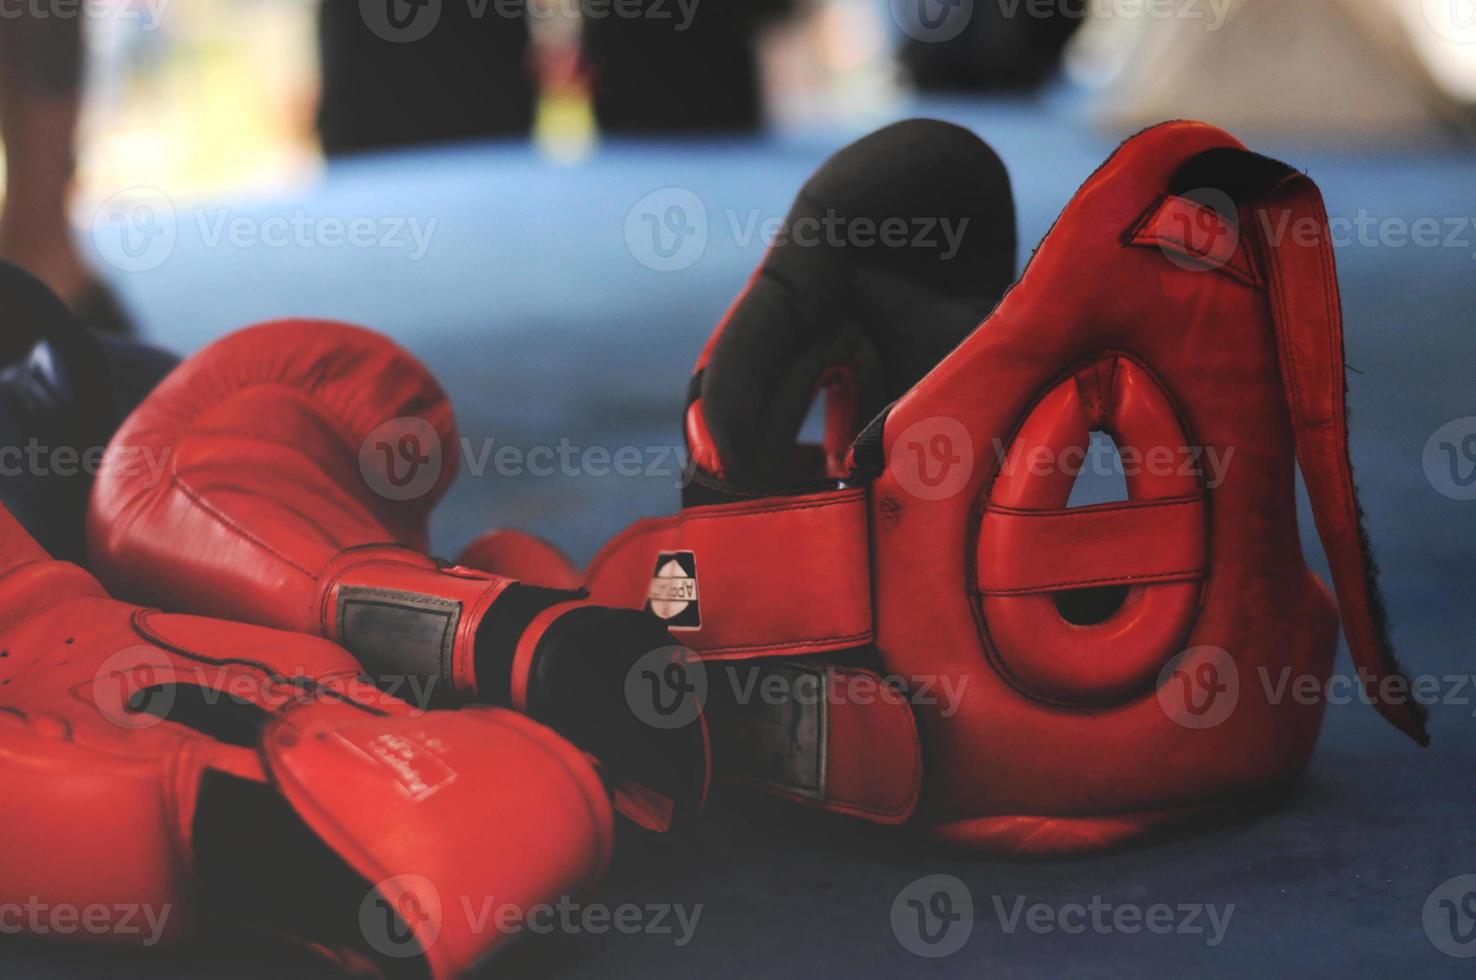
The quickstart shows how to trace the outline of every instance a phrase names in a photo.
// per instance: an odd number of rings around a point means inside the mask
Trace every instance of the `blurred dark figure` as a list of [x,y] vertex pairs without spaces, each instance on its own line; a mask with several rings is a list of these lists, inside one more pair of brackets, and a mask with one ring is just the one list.
[[[976,0],[970,9],[959,0],[906,0],[919,5],[910,15],[919,18],[923,29],[907,32],[913,34],[904,45],[900,57],[916,87],[925,91],[1002,90],[1028,88],[1042,83],[1057,70],[1066,43],[1085,19],[1087,0],[1060,0],[1044,9],[1025,0],[1015,4]],[[956,17],[959,28],[951,28],[951,19]],[[940,33],[932,37],[929,28],[934,28]]]
[[526,134],[532,129],[537,92],[529,65],[529,34],[527,16],[500,16],[507,0],[362,0],[323,0],[319,8],[322,90],[318,121],[324,153],[334,155],[398,146]]
[[693,133],[753,130],[762,123],[763,111],[756,42],[759,27],[790,9],[791,0],[703,0],[686,4],[671,0],[640,0],[641,16],[595,16],[595,10],[612,8],[608,0],[584,0],[584,53],[592,74],[594,111],[600,128],[607,133]]
[[[329,155],[423,143],[529,134],[538,92],[530,55],[529,0],[322,0],[319,17],[323,79],[319,123],[322,145]],[[561,16],[563,8],[577,1],[582,16],[584,62],[592,82],[597,123],[607,133],[751,131],[763,121],[755,35],[765,20],[790,8],[792,0],[555,0],[554,9],[537,16]]]
[[[13,261],[37,275],[89,326],[111,332],[128,332],[128,321],[112,296],[91,271],[73,239],[67,211],[69,195],[76,168],[76,132],[81,100],[83,61],[82,16],[65,17],[34,12],[13,11],[0,20],[0,138],[4,141],[7,178],[3,210],[0,214],[0,259]],[[39,337],[29,324],[10,322],[0,332],[0,363],[8,363],[29,350]]]

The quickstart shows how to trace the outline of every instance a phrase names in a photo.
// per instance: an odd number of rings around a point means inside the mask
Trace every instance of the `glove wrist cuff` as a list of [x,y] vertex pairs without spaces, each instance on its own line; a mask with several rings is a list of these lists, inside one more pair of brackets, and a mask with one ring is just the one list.
[[476,643],[478,630],[489,608],[515,581],[461,567],[440,567],[433,561],[405,548],[384,547],[347,551],[324,578],[320,611],[323,635],[347,648],[379,683],[402,681],[418,684],[436,702],[477,697]]

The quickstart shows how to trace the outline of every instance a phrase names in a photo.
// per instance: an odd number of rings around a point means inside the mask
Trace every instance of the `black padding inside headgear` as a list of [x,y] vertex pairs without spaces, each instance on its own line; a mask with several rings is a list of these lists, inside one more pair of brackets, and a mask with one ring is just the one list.
[[[784,483],[795,476],[794,442],[813,401],[820,372],[840,362],[858,364],[858,416],[861,423],[912,387],[988,315],[1013,279],[1016,259],[1015,212],[1007,170],[992,149],[965,128],[921,118],[890,125],[846,147],[824,164],[802,189],[753,286],[720,335],[699,384],[704,417],[723,462],[729,484],[746,489]],[[880,234],[890,227],[891,242]]]
[[[1202,152],[1186,161],[1173,175],[1168,190],[1172,194],[1195,200],[1206,190],[1220,191],[1238,204],[1246,203],[1263,194],[1286,178],[1297,172],[1283,162],[1246,150],[1224,147]],[[1211,197],[1199,203],[1213,206],[1215,202]],[[1224,215],[1230,220],[1236,215]]]

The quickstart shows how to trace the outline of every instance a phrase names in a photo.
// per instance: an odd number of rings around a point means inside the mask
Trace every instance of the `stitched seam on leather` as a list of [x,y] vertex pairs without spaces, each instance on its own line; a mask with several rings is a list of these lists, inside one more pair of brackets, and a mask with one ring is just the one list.
[[986,508],[986,513],[995,513],[1004,516],[1021,517],[1090,516],[1094,515],[1160,508],[1180,508],[1202,504],[1203,498],[1199,496],[1182,496],[1170,498],[1147,498],[1082,507],[1044,510],[1035,510],[990,504]]
[[316,580],[316,574],[290,557],[280,552],[231,518],[201,495],[174,470],[170,478],[172,483],[192,502],[206,514],[279,560],[287,564],[311,579]]
[[[68,596],[57,599],[55,603],[31,610],[19,619],[6,624],[4,628],[4,634],[8,635],[15,630],[44,615],[55,610],[64,603],[84,599],[96,599],[119,605],[123,604],[106,595],[82,595],[80,596]],[[33,562],[27,564],[41,564],[41,562]]]
[[199,652],[172,639],[152,624],[151,619],[157,615],[168,615],[157,609],[136,608],[129,619],[135,633],[152,644],[171,653],[199,663],[215,666],[235,666],[258,671],[270,679],[286,676],[264,661],[257,661],[239,657],[215,658]]
[[718,505],[706,514],[697,509],[639,523],[628,528],[605,546],[586,570],[585,579],[588,583],[598,577],[598,572],[617,554],[623,551],[627,544],[643,536],[680,528],[689,523],[718,520],[738,515],[743,516],[769,513],[797,511],[860,504],[864,508],[866,497],[865,491],[847,491],[844,496],[818,501],[800,497],[801,503],[777,504],[767,502],[761,505]]
[[[1014,692],[1034,703],[1072,709],[1091,708],[1091,704],[1062,701],[1048,697],[1021,681],[1014,673],[998,647],[984,611],[984,595],[979,591],[978,541],[995,484],[1002,476],[1001,464],[996,464],[981,489],[968,524],[969,535],[976,545],[964,549],[964,586],[973,599],[969,604],[984,659]],[[1095,356],[1116,358],[1120,364],[1126,362],[1143,371],[1156,389],[1162,393],[1185,440],[1187,445],[1203,445],[1183,413],[1182,402],[1165,380],[1142,355],[1123,348],[1106,347]],[[1071,379],[1072,371],[1067,369],[1039,388],[1020,414],[1010,433],[1009,442],[1013,443],[1024,423],[1052,390]],[[1200,587],[1195,614],[1186,621],[1181,637],[1186,636],[1203,605],[1206,589]],[[1206,533],[1204,544],[1206,571],[1212,563],[1213,536]],[[1206,513],[1213,504],[1211,498],[1197,480]],[[1197,574],[1179,581],[1193,581],[1202,577]],[[1165,584],[1138,579],[1144,585]],[[1102,704],[1109,706],[1120,703],[1115,699]],[[1121,502],[1123,506],[1132,506],[1136,501]],[[1124,235],[1123,244],[1130,244]]]
[[842,643],[851,644],[870,641],[874,636],[873,631],[869,629],[863,632],[847,635],[824,637],[816,637],[780,643],[771,643],[761,642],[742,644],[732,644],[719,647],[706,647],[699,651],[699,656],[704,657],[735,652],[752,651],[785,650],[818,644],[827,644]]
[[[276,506],[298,518],[301,522],[320,536],[328,547],[341,552],[347,547],[323,525],[309,517],[299,509],[283,499],[261,493],[258,489],[238,484],[219,481],[211,481],[210,486],[211,490],[225,490],[260,499],[269,500]],[[197,495],[203,496],[204,491],[196,491]]]
[[[329,613],[332,607],[336,613],[335,603],[330,601],[332,594],[340,585],[344,577],[351,571],[376,564],[395,569],[409,568],[420,571],[435,571],[409,562],[403,563],[389,560],[382,555],[370,555],[363,558],[349,561],[334,571],[332,561],[324,571],[332,574],[320,583],[318,602],[319,612],[318,617],[320,634],[328,635]],[[390,548],[404,550],[417,557],[424,557],[402,545],[389,543],[376,545],[360,545],[355,548]],[[345,554],[351,553],[353,549],[346,549],[334,559],[334,563]],[[334,633],[340,632],[343,624],[337,623]]]
[[[8,633],[41,615],[55,609],[63,603],[83,599],[97,599],[117,603],[100,585],[93,577],[92,582],[100,591],[96,594],[84,593],[57,597],[52,603],[33,609],[17,619],[3,625],[4,632]],[[0,574],[0,586],[11,575],[20,570],[32,566],[44,566],[52,564],[67,564],[48,558],[36,559],[23,562],[8,569],[4,574]],[[85,571],[79,568],[86,577],[91,578]]]
[[1248,266],[1238,265],[1234,261],[1240,253],[1238,248],[1224,261],[1219,260],[1212,252],[1198,247],[1186,239],[1173,235],[1155,231],[1144,233],[1142,237],[1133,239],[1136,244],[1153,245],[1165,243],[1177,246],[1189,255],[1232,273],[1235,277],[1251,283],[1255,282],[1254,274]]
[[1149,228],[1170,199],[1189,200],[1165,193],[1152,203],[1134,224],[1126,236],[1126,244],[1147,247],[1159,247],[1164,242],[1180,247],[1191,256],[1213,264],[1218,269],[1224,271],[1231,278],[1253,288],[1261,289],[1264,285],[1258,271],[1247,256],[1245,266],[1237,266],[1234,259],[1242,253],[1238,246],[1227,261],[1221,263],[1206,252],[1195,248],[1192,244],[1169,235],[1163,235]]
[[[505,593],[507,586],[494,587],[494,580],[487,580],[487,584],[472,607],[464,611],[462,623],[458,623],[458,632],[464,627],[468,632],[464,651],[458,637],[453,637],[451,674],[453,690],[459,681],[464,691],[475,692],[477,687],[475,655],[477,634],[492,605]],[[457,677],[459,667],[463,676]]]
[[[318,398],[317,393],[275,380],[247,384],[229,393],[227,400],[262,389],[281,389],[296,401],[305,402],[317,420],[327,425],[337,435],[346,451],[355,441],[353,434],[337,415],[335,407]],[[267,445],[277,445],[269,440],[238,431],[210,426],[198,425],[196,418],[190,418],[182,427],[154,430],[173,451],[169,455],[171,473],[177,486],[189,487],[180,473],[178,463],[179,450],[188,438],[213,435],[222,435],[238,439],[254,440]],[[378,525],[379,521],[370,509],[359,502],[344,488],[334,483],[357,512],[356,518]],[[279,558],[292,564],[311,576],[317,576],[253,535],[245,534],[248,538]],[[286,504],[279,499],[244,487],[235,487],[261,499],[266,499],[286,508]],[[304,519],[307,523],[342,550],[343,546],[318,523]],[[243,530],[212,505],[211,510],[230,526],[244,534]],[[191,487],[189,492],[193,500],[204,500],[203,494]],[[146,431],[139,436],[154,434]],[[341,505],[343,501],[329,501]]]
[[[455,686],[456,639],[465,614],[464,606],[461,601],[408,590],[374,586],[344,585],[339,588],[335,611],[340,611],[350,602],[356,599],[398,600],[400,609],[405,609],[404,601],[407,595],[422,597],[428,607],[437,607],[443,611],[454,612],[454,618],[450,620],[437,657],[438,681]],[[336,616],[339,638],[344,635],[342,616]],[[344,596],[343,589],[352,589],[356,592],[352,597]],[[334,590],[324,590],[325,596]]]
[[737,515],[745,516],[772,513],[784,513],[865,503],[865,491],[858,490],[824,500],[814,500],[807,498],[797,498],[799,502],[787,503],[766,502],[758,505],[714,505],[714,509],[703,512],[707,508],[695,508],[677,515],[684,523],[717,520]]
[[1110,584],[1158,584],[1177,581],[1190,581],[1205,577],[1207,566],[1201,566],[1196,568],[1177,571],[1135,575],[1128,574],[1080,580],[1066,580],[1041,585],[1013,588],[977,588],[977,595],[1019,595],[1058,591]]

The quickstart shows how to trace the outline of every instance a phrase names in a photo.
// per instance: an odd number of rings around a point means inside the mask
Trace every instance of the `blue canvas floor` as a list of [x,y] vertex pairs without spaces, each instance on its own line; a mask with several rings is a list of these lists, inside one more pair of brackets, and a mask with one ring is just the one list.
[[[628,841],[599,897],[607,902],[704,904],[693,940],[680,948],[667,936],[539,936],[515,946],[487,975],[571,977],[811,976],[1104,977],[1133,976],[1471,976],[1472,962],[1443,955],[1427,937],[1421,915],[1431,890],[1453,876],[1476,873],[1476,684],[1432,709],[1434,746],[1419,751],[1359,704],[1332,706],[1303,791],[1287,808],[1253,822],[1108,856],[1067,861],[1017,862],[963,858],[901,835],[727,799],[691,841]],[[114,277],[158,341],[187,352],[232,328],[273,316],[322,316],[360,322],[391,333],[430,365],[454,397],[462,431],[475,445],[680,446],[679,413],[689,371],[710,330],[763,252],[761,240],[742,241],[748,217],[779,218],[811,169],[856,132],[729,142],[609,144],[580,165],[555,165],[520,147],[479,146],[380,158],[340,167],[300,197],[236,204],[176,201],[180,229],[172,255],[155,270]],[[1476,504],[1437,493],[1421,465],[1427,441],[1442,424],[1476,414],[1476,228],[1467,228],[1464,246],[1348,245],[1339,249],[1351,376],[1354,452],[1369,528],[1382,565],[1396,642],[1414,672],[1451,676],[1476,674]],[[465,468],[433,522],[436,550],[450,555],[486,525],[520,526],[551,538],[581,561],[630,520],[676,507],[675,477],[477,475]],[[1476,219],[1476,151],[1446,147],[1351,152],[1257,142],[1255,148],[1306,168],[1322,187],[1333,217]],[[972,127],[999,150],[1014,175],[1023,246],[1033,248],[1074,189],[1117,144],[1050,104],[927,105],[926,110]],[[195,214],[228,207],[231,215],[387,216],[436,221],[427,252],[415,261],[406,249],[210,245]],[[1022,897],[1028,903],[1234,903],[1234,916],[1218,946],[1202,935],[1009,933],[995,912]],[[889,924],[892,901],[911,880],[935,871],[958,876],[970,888],[977,912],[973,938],[949,958],[917,959],[899,945]],[[634,258],[624,235],[628,212],[647,194],[674,186],[697,194],[709,215],[709,242],[700,259],[681,272],[655,272]],[[0,974],[25,977],[259,975],[219,952],[158,960],[5,943]],[[1305,550],[1320,564],[1320,549],[1304,517]]]

